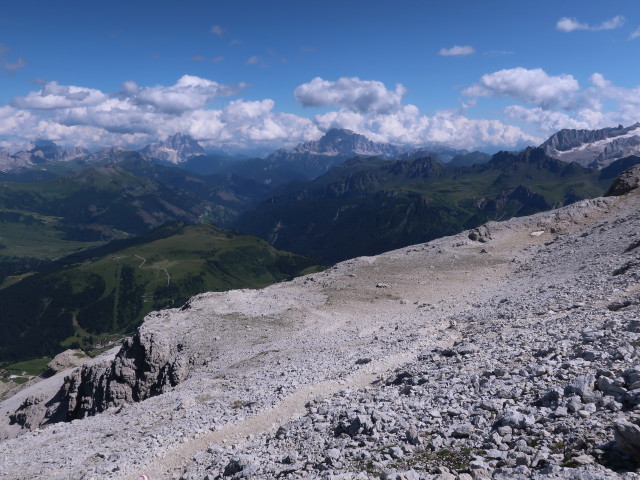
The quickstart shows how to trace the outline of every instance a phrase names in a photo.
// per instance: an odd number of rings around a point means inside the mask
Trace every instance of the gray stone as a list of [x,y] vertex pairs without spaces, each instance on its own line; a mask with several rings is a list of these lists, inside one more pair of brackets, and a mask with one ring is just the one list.
[[625,420],[621,419],[614,424],[614,436],[616,441],[622,450],[634,460],[638,464],[640,464],[640,427]]
[[514,429],[522,429],[531,426],[535,423],[535,418],[531,415],[526,415],[520,412],[515,409],[508,409],[505,414],[500,417],[497,423],[498,426],[508,426]]

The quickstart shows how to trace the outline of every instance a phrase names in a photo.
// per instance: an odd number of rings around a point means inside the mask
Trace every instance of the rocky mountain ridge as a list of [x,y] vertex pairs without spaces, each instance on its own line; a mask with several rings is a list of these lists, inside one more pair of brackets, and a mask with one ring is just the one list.
[[158,160],[174,164],[179,164],[186,161],[193,156],[206,155],[205,151],[199,143],[190,136],[179,132],[170,136],[166,140],[150,144],[140,150],[140,154],[145,158]]
[[626,128],[622,126],[593,130],[564,129],[554,134],[540,146],[549,155],[562,161],[573,162],[592,168],[604,168],[616,160],[631,155],[636,155],[640,153],[640,122]]
[[53,142],[46,140],[37,140],[34,144],[33,148],[27,151],[21,151],[11,155],[5,150],[0,150],[0,172],[5,172],[28,168],[49,162],[65,162],[80,158],[88,154],[88,151],[79,147],[75,147],[68,149],[62,149]]
[[[317,141],[303,142],[287,152],[296,154],[305,153],[318,155],[351,157],[352,156],[376,156],[384,158],[394,158],[403,150],[390,144],[378,143],[371,141],[364,136],[347,129],[331,129]],[[278,152],[286,152],[288,151],[283,149],[275,153],[271,158],[278,160]]]
[[[625,194],[588,200],[558,210],[487,225],[471,231],[375,256],[345,261],[324,272],[258,290],[242,290],[198,295],[181,308],[149,314],[136,337],[119,352],[92,361],[95,366],[62,373],[26,388],[0,405],[2,437],[21,436],[0,442],[0,476],[15,479],[113,478],[240,479],[302,478],[431,480],[584,478],[593,479],[640,478],[634,459],[638,453],[640,327],[639,266],[640,196],[631,177]],[[21,422],[36,402],[45,410],[70,398],[72,379],[84,377],[87,393],[104,384],[100,372],[109,371],[125,385],[145,384],[139,391],[160,391],[154,379],[162,379],[162,393],[137,402],[129,386],[117,402],[107,403],[101,414],[39,427],[40,420]],[[161,368],[179,357],[180,383],[172,384]]]

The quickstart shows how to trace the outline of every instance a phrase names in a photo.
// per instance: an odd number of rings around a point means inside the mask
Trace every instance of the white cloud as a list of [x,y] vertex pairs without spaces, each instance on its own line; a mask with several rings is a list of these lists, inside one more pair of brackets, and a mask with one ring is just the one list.
[[258,56],[252,56],[248,58],[245,63],[247,65],[253,65],[258,63],[262,59]]
[[480,82],[469,87],[462,92],[463,96],[477,97],[496,97],[503,96],[510,97],[545,108],[551,107],[566,102],[568,97],[579,90],[579,85],[573,76],[565,74],[550,77],[543,69],[527,69],[519,67],[511,69],[507,69],[481,76]]
[[155,108],[168,113],[178,113],[205,107],[215,98],[236,95],[244,85],[233,86],[220,84],[216,82],[195,76],[183,75],[174,86],[139,87],[133,82],[126,82],[123,86],[124,92],[131,97],[134,102],[143,105],[149,105]]
[[[600,128],[621,123],[627,125],[637,122],[640,109],[640,86],[633,88],[618,87],[600,73],[593,73],[583,89],[570,74],[551,76],[540,69],[515,68],[487,74],[463,92],[466,99],[458,110],[442,110],[426,116],[414,105],[402,104],[406,89],[399,83],[393,91],[379,81],[354,78],[340,78],[334,81],[316,78],[295,88],[295,97],[304,107],[322,107],[323,111],[310,118],[275,111],[275,102],[269,98],[251,101],[235,98],[213,109],[209,103],[215,98],[237,94],[245,85],[228,86],[204,78],[185,75],[173,85],[140,86],[134,81],[123,82],[121,91],[108,94],[94,89],[47,82],[38,90],[14,99],[10,106],[0,107],[0,137],[4,145],[23,145],[35,138],[49,138],[64,145],[76,145],[90,148],[108,145],[141,145],[182,131],[204,144],[229,149],[255,149],[268,150],[318,138],[330,128],[349,128],[376,141],[410,145],[445,144],[460,148],[519,148],[528,144],[538,144],[549,134],[562,128]],[[484,97],[507,97],[516,101],[489,119],[469,118],[469,111],[478,107]]]
[[526,134],[517,127],[506,125],[497,120],[471,119],[453,111],[440,111],[431,116],[422,115],[414,105],[405,105],[399,110],[391,113],[369,115],[344,109],[317,115],[315,119],[321,130],[325,131],[331,128],[346,128],[362,134],[375,141],[411,145],[444,144],[458,148],[473,149],[481,147],[491,148],[496,146],[514,148],[532,143],[539,143],[538,139]]
[[37,137],[47,138],[67,144],[92,147],[100,147],[111,144],[145,143],[183,131],[206,144],[244,148],[266,145],[276,148],[280,146],[318,138],[322,133],[312,120],[294,115],[273,112],[274,101],[270,99],[255,101],[232,100],[223,109],[206,109],[214,97],[234,95],[247,85],[227,86],[207,79],[186,75],[171,86],[140,87],[136,82],[128,81],[123,83],[121,92],[109,95],[94,89],[60,85],[55,82],[48,82],[40,90],[15,99],[10,107],[0,108],[0,137],[12,140],[14,144],[23,144]]
[[448,49],[444,48],[439,50],[438,54],[442,56],[464,56],[472,54],[476,52],[475,48],[471,46],[465,45],[467,46],[460,46],[456,45]]
[[618,15],[609,20],[605,21],[601,24],[592,28],[592,30],[596,31],[603,30],[611,30],[620,28],[627,22],[624,16]]
[[585,23],[580,23],[576,18],[562,17],[556,24],[556,29],[560,31],[567,32],[571,32],[577,30],[589,30],[589,25]]
[[592,74],[589,79],[590,83],[596,87],[603,88],[607,88],[611,86],[612,84],[610,81],[606,80],[602,74],[596,72],[596,73]]
[[611,30],[621,28],[626,22],[625,16],[618,15],[610,19],[604,21],[600,24],[595,26],[591,26],[587,23],[580,22],[576,18],[562,17],[556,24],[556,29],[560,31],[569,33],[578,30],[587,30],[594,31]]
[[387,113],[395,111],[401,108],[401,102],[407,88],[398,83],[395,90],[388,90],[382,82],[377,81],[361,80],[355,76],[350,78],[344,77],[340,78],[336,81],[330,81],[317,77],[308,82],[299,86],[294,91],[295,99],[306,107],[339,107],[356,112]]
[[629,37],[629,40],[633,40],[639,38],[640,38],[640,27],[639,27],[631,33]]
[[210,32],[215,35],[219,37],[223,36],[226,31],[225,29],[218,25],[215,25],[210,28]]
[[56,109],[83,106],[95,105],[104,102],[108,97],[101,91],[94,89],[72,86],[59,85],[56,81],[45,83],[40,91],[35,92],[31,92],[25,97],[17,97],[12,100],[11,105],[21,108],[36,109]]
[[505,112],[509,118],[520,121],[525,123],[537,125],[538,129],[544,132],[554,132],[564,128],[583,129],[592,128],[589,123],[573,118],[568,113],[545,110],[539,107],[532,108],[528,108],[518,105],[512,105],[505,108]]

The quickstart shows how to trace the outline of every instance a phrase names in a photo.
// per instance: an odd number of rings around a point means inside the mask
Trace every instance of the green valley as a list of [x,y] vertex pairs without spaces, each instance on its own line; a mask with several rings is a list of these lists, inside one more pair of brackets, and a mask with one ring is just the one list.
[[219,291],[238,288],[257,288],[315,270],[314,262],[298,255],[278,251],[264,241],[205,224],[187,225],[180,223],[171,223],[134,238],[113,241],[100,247],[83,251],[46,264],[42,270],[0,289],[0,303],[3,309],[0,326],[4,334],[0,339],[0,361],[13,361],[54,354],[66,347],[82,348],[88,351],[106,333],[131,333],[149,311],[162,308],[180,307],[193,295],[207,291]]

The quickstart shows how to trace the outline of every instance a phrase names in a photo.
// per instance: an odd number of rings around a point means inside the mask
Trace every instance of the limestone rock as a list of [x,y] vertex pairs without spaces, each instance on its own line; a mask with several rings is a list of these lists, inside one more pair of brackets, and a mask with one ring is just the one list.
[[68,349],[54,357],[47,365],[48,369],[54,374],[70,368],[80,366],[85,363],[90,358],[80,350],[74,349]]
[[640,427],[637,425],[624,420],[619,420],[614,425],[614,433],[615,439],[621,449],[631,457],[636,463],[640,465]]

